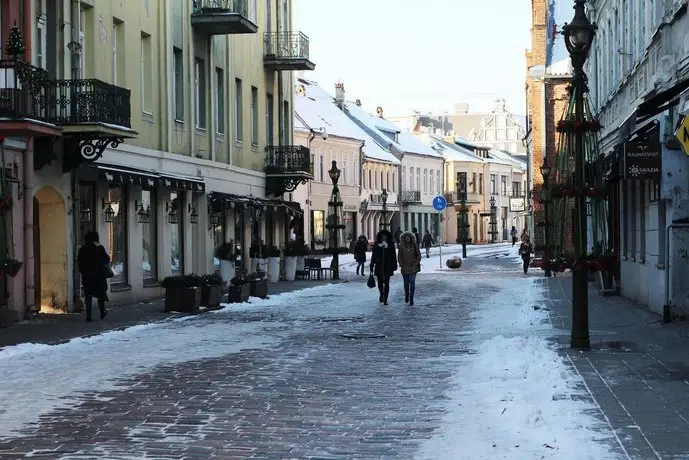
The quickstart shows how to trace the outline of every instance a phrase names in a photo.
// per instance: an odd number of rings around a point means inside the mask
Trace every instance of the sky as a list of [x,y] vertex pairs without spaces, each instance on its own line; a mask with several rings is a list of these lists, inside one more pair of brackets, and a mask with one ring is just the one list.
[[304,77],[317,82],[330,93],[334,95],[334,85],[338,80],[344,83],[347,100],[360,99],[364,108],[369,112],[382,105],[386,117],[408,115],[415,109],[422,112],[452,110],[456,102],[468,102],[471,110],[488,110],[496,98],[503,97],[514,114],[525,114],[525,51],[530,47],[531,1],[524,0],[293,0],[294,27],[309,36],[311,60],[316,63],[316,71],[304,73]]

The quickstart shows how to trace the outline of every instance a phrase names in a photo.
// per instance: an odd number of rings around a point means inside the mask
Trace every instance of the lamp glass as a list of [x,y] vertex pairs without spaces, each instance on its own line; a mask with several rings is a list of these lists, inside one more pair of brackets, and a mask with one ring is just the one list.
[[81,223],[87,224],[92,222],[91,221],[92,217],[91,210],[88,206],[82,206],[80,210],[80,217]]
[[494,207],[496,201],[494,196],[492,196],[490,200],[490,203],[491,207]]
[[544,163],[540,169],[541,169],[541,173],[544,178],[547,178],[549,175],[551,171],[551,167]]
[[591,31],[589,27],[573,27],[570,32],[569,37],[570,44],[577,49],[582,49],[588,45],[590,39]]
[[116,213],[112,206],[108,204],[104,212],[104,219],[106,223],[110,223],[114,222]]
[[334,185],[337,185],[341,172],[337,167],[337,163],[336,161],[332,161],[332,166],[328,173],[331,180]]
[[169,211],[168,216],[168,222],[171,224],[177,224],[179,223],[177,209],[173,208]]

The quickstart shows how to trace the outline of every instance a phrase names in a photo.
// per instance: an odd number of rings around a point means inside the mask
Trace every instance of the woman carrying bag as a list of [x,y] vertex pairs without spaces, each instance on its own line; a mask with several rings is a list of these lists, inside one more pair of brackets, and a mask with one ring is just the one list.
[[372,250],[370,269],[377,279],[378,289],[380,294],[379,301],[385,305],[388,305],[389,288],[390,278],[397,269],[397,259],[394,242],[392,235],[388,230],[380,230],[376,236],[376,241]]
[[421,256],[420,250],[416,244],[414,235],[409,232],[404,232],[400,238],[400,244],[398,250],[398,256],[399,266],[403,277],[405,296],[405,302],[408,302],[410,306],[414,306],[415,282],[417,273],[420,272]]

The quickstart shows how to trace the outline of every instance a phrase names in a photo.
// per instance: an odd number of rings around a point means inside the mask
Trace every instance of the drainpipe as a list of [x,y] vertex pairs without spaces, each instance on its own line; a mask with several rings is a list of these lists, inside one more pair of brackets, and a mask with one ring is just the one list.
[[24,207],[24,254],[25,262],[24,266],[25,288],[25,298],[26,312],[34,314],[38,309],[35,303],[35,270],[34,231],[33,210],[34,188],[33,180],[34,156],[33,152],[34,146],[34,137],[29,137],[27,141],[23,164],[23,184],[18,185],[24,189],[19,191],[24,193],[23,203]]
[[672,321],[671,310],[671,293],[670,284],[671,280],[670,271],[672,264],[670,258],[671,253],[670,248],[671,241],[670,240],[670,231],[674,228],[689,228],[689,223],[672,223],[666,226],[665,257],[666,264],[665,271],[665,303],[663,307],[663,320],[666,324]]
[[[72,288],[73,296],[72,311],[80,311],[81,300],[80,275],[77,262],[78,258],[79,240],[79,184],[78,175],[79,167],[70,170],[71,215],[72,227],[72,276],[73,284]],[[72,1],[72,17],[71,21],[72,33],[72,39],[75,43],[79,43],[81,0]],[[80,63],[85,50],[81,49],[78,54],[78,61],[72,63],[72,79],[83,78],[86,76],[80,74]],[[74,60],[74,53],[71,58]]]
[[[308,209],[303,210],[306,215],[304,219],[306,221],[308,217],[309,233],[310,237],[309,244],[313,250],[313,235],[311,232],[310,211],[311,209],[311,199],[310,201],[311,193],[312,181],[309,180],[307,183],[307,195]],[[312,128],[307,140],[307,144],[309,149],[309,153],[311,153],[311,148],[312,142],[315,137],[315,132]],[[314,156],[314,176],[315,174],[315,154]],[[304,221],[304,228],[308,224]],[[307,215],[307,210],[309,211]]]

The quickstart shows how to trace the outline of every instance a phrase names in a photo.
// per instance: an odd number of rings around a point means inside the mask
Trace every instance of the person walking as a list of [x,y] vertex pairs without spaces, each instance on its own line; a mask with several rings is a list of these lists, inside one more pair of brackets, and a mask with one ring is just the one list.
[[421,256],[420,250],[415,241],[415,236],[409,232],[404,232],[400,238],[400,245],[398,249],[398,260],[401,273],[403,277],[405,297],[405,302],[408,302],[410,306],[414,306],[415,284],[417,273],[420,272]]
[[365,270],[366,254],[368,247],[368,240],[366,236],[362,235],[358,237],[358,238],[354,248],[354,256],[357,263],[356,273],[361,275],[365,275]]
[[515,226],[512,226],[510,233],[512,240],[512,246],[514,247],[516,244],[518,240],[518,232]]
[[107,294],[107,279],[111,273],[111,269],[109,268],[110,258],[105,249],[99,242],[99,236],[97,232],[93,231],[87,233],[84,238],[85,242],[80,248],[78,252],[78,267],[81,274],[81,278],[85,299],[86,319],[87,323],[92,321],[92,302],[93,298],[97,299],[101,319],[104,319],[108,313],[105,307],[105,302],[109,300]]
[[422,247],[421,246],[422,241],[421,236],[418,232],[417,228],[415,227],[412,228],[412,233],[413,233],[416,239],[416,243],[418,247]]
[[398,227],[394,234],[394,239],[395,243],[399,246],[400,242],[400,237],[403,232],[402,231],[400,227]]
[[435,242],[432,236],[428,230],[426,230],[423,237],[422,242],[423,246],[425,249],[426,257],[429,258],[430,250],[430,249],[435,243]]
[[390,287],[390,278],[398,268],[397,259],[393,237],[388,230],[382,229],[376,236],[376,240],[372,249],[370,268],[371,272],[375,274],[380,295],[379,301],[385,305],[388,305],[388,299]]
[[529,236],[525,235],[522,239],[522,242],[520,246],[520,253],[523,263],[523,270],[524,274],[527,274],[528,269],[531,258],[532,248]]

